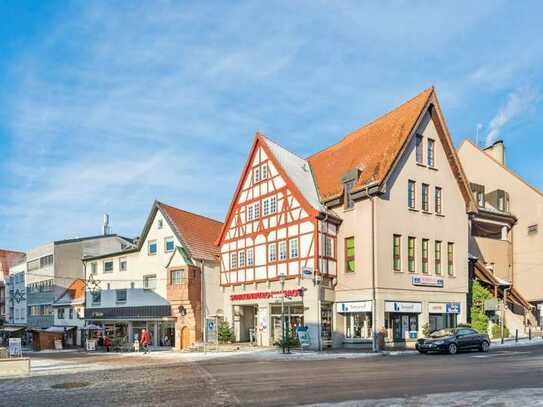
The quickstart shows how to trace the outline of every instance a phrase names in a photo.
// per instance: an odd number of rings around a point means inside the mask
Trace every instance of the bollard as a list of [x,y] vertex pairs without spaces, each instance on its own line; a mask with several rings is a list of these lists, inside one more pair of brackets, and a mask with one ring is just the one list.
[[516,329],[515,334],[515,342],[518,342],[518,329]]
[[532,340],[531,329],[530,327],[529,329],[529,340],[531,341]]

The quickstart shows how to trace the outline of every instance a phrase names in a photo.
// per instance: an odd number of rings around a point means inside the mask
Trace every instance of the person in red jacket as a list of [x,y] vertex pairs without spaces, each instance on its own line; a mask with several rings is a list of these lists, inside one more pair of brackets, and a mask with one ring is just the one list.
[[109,352],[112,345],[112,341],[110,337],[106,335],[105,337],[104,335],[104,345],[106,349],[106,352]]
[[140,337],[140,343],[144,351],[144,354],[148,354],[149,350],[148,348],[151,343],[152,339],[150,332],[145,329],[142,329]]

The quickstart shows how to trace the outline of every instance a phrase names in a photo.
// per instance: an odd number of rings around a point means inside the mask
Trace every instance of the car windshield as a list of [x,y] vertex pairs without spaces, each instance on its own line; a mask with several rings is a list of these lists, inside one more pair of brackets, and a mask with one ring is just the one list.
[[449,328],[447,329],[443,329],[435,331],[430,334],[430,337],[434,338],[445,337],[450,336],[454,334],[454,329]]

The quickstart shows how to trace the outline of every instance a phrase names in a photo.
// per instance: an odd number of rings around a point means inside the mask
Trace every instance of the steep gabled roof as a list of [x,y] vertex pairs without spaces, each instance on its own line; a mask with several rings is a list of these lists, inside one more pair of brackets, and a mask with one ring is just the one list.
[[190,254],[192,258],[206,260],[216,260],[220,253],[219,248],[214,244],[221,230],[222,223],[210,218],[173,207],[157,201],[156,205],[170,224],[176,235]]
[[59,305],[75,303],[82,303],[85,299],[85,284],[84,280],[80,279],[75,279],[70,285],[54,304],[55,305]]
[[314,178],[309,165],[308,161],[294,154],[261,134],[257,132],[240,177],[234,194],[226,214],[225,221],[217,238],[216,243],[219,245],[225,234],[230,224],[234,207],[237,201],[243,186],[243,182],[246,178],[250,169],[253,157],[258,148],[261,147],[273,164],[280,175],[284,178],[285,182],[290,181],[292,186],[291,191],[301,204],[307,210],[314,216],[326,210],[326,208],[322,205],[314,182]]
[[352,191],[356,192],[371,184],[382,185],[389,175],[397,162],[409,139],[413,135],[425,114],[429,112],[438,132],[450,166],[458,183],[468,211],[473,212],[477,210],[463,170],[451,140],[434,88],[430,87],[393,110],[346,136],[338,143],[315,154],[308,159],[312,168],[321,198],[325,202],[332,200],[341,196],[343,192],[342,177],[351,170],[359,170],[360,175],[356,181]]
[[466,137],[458,149],[458,152],[465,145],[469,145],[480,153],[486,158],[487,158],[497,166],[504,170],[526,186],[531,189],[539,195],[543,197],[543,192],[536,187],[532,185],[527,181],[525,180],[519,175],[514,172],[509,168],[506,165],[502,164],[489,154],[488,154],[483,150],[478,147],[468,139]]
[[361,174],[353,189],[357,190],[367,184],[374,182],[381,183],[390,170],[399,152],[414,129],[434,89],[429,88],[400,106],[368,124],[349,134],[339,142],[309,157],[310,162],[315,175],[321,197],[326,201],[342,195],[343,189],[341,179],[344,174],[353,169],[361,169]]

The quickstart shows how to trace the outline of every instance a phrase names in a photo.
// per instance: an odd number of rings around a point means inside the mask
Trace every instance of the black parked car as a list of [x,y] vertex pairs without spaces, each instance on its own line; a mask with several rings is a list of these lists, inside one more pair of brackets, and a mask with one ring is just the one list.
[[454,355],[458,350],[472,349],[477,349],[483,352],[487,352],[490,345],[490,340],[488,334],[479,334],[476,330],[469,328],[449,328],[432,332],[429,337],[417,339],[416,348],[420,353],[435,352],[447,352]]

